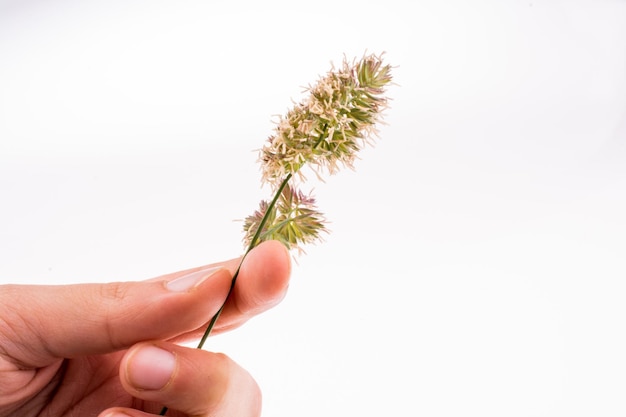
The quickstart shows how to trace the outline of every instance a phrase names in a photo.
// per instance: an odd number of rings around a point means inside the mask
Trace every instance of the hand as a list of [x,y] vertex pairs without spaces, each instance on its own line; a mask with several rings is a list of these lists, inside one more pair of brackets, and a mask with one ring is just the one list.
[[[125,416],[142,417],[155,415],[166,405],[171,416],[218,416],[251,417],[260,415],[260,391],[251,376],[226,356],[188,347],[180,346],[180,342],[196,339],[202,334],[207,323],[226,299],[232,276],[239,259],[176,273],[141,282],[48,286],[0,285],[0,416],[101,417]],[[241,268],[235,288],[213,332],[229,330],[278,303],[286,292],[290,270],[290,258],[285,248],[277,242],[266,242],[249,253]]]

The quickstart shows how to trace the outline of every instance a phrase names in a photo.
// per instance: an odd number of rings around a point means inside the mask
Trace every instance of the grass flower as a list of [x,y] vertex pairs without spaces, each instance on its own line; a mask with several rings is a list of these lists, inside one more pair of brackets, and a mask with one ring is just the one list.
[[342,166],[352,168],[359,151],[378,135],[377,124],[382,121],[382,113],[387,108],[388,100],[385,95],[385,89],[391,81],[391,66],[383,64],[381,57],[374,55],[366,55],[361,60],[350,62],[345,60],[339,69],[332,69],[315,84],[307,88],[309,95],[305,100],[297,104],[278,120],[275,131],[261,150],[259,159],[262,167],[262,181],[271,185],[275,193],[273,202],[262,201],[259,210],[245,220],[244,227],[245,235],[244,242],[249,250],[265,240],[274,239],[282,241],[290,249],[302,250],[301,245],[317,240],[325,230],[323,217],[315,208],[313,199],[303,197],[291,180],[295,176],[301,180],[306,180],[300,169],[307,165],[322,179],[324,173],[335,174]]
[[383,64],[381,57],[369,55],[356,62],[351,63],[345,60],[341,68],[332,70],[307,89],[310,94],[307,99],[297,104],[283,117],[279,119],[275,131],[261,151],[263,181],[275,185],[279,183],[289,174],[297,174],[306,163],[317,172],[324,170],[331,174],[336,173],[341,165],[351,168],[358,152],[377,135],[376,126],[381,120],[383,110],[387,107],[387,99],[384,94],[385,88],[391,81],[391,67]]
[[[271,185],[273,197],[270,201],[263,200],[256,211],[244,220],[244,233],[245,255],[263,241],[278,240],[288,248],[302,252],[302,245],[311,243],[320,239],[322,234],[327,232],[324,216],[317,210],[314,198],[299,191],[296,186],[306,180],[301,170],[306,165],[322,180],[324,173],[333,175],[342,167],[352,168],[359,151],[366,145],[372,143],[378,133],[376,125],[382,122],[382,113],[387,107],[386,88],[391,82],[391,66],[383,64],[382,56],[366,55],[360,59],[349,62],[345,60],[340,68],[332,68],[328,73],[306,89],[309,94],[305,100],[297,104],[278,120],[274,133],[260,151],[259,159],[262,172],[262,183]],[[224,308],[225,302],[207,327],[197,347],[201,349]],[[239,270],[236,270],[231,285],[231,292],[234,287]],[[167,408],[162,408],[161,415],[167,414]]]
[[327,231],[325,225],[325,220],[322,214],[316,210],[315,199],[309,195],[306,195],[300,191],[292,188],[287,183],[273,207],[266,201],[261,201],[259,209],[245,219],[244,226],[246,233],[244,241],[246,247],[251,247],[252,243],[268,240],[278,240],[289,248],[296,248],[302,253],[301,244],[311,243],[319,239],[322,233]]

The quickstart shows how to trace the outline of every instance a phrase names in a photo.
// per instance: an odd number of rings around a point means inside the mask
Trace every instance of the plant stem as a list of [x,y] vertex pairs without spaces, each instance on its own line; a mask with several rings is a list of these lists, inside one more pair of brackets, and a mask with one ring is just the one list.
[[274,207],[280,195],[292,176],[290,173],[283,181],[276,193],[259,225],[257,230],[245,252],[233,276],[228,294],[224,302],[218,311],[213,317],[209,323],[201,339],[197,346],[198,349],[201,349],[212,330],[217,320],[221,314],[231,293],[232,293],[236,281],[241,267],[246,256],[256,245],[257,241],[261,235],[261,231],[267,221],[268,215],[267,215]]
[[[268,218],[268,214],[272,211],[284,189],[287,185],[293,176],[293,173],[288,173],[278,188],[272,200],[268,206],[263,217],[240,262],[233,276],[229,290],[229,291],[223,304],[217,312],[212,318],[207,327],[197,346],[197,349],[201,349],[204,345],[206,341],[222,312],[233,290],[241,267],[246,256],[256,245],[261,236],[263,228],[264,228]],[[325,125],[321,134],[316,143],[314,144],[313,149],[317,148],[321,142],[325,139],[327,131],[327,125]],[[168,409],[167,407],[163,407],[159,415],[163,416],[167,413]]]
[[[222,312],[234,288],[240,269],[247,254],[255,247],[267,220],[268,214],[274,207],[279,198],[292,176],[290,172],[285,178],[277,190],[273,199],[267,208],[266,212],[259,225],[237,268],[233,276],[227,297],[222,305],[215,315],[213,316],[206,329],[197,346],[197,349],[201,349],[204,345],[206,341]],[[167,407],[163,407],[159,415],[163,416],[167,413],[168,409]]]

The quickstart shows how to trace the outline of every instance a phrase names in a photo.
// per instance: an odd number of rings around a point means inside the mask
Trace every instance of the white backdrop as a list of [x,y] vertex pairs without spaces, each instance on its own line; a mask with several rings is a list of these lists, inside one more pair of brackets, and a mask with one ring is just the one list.
[[206,348],[225,352],[252,372],[264,391],[264,416],[614,416],[626,414],[626,259],[626,2],[617,0],[561,1],[413,1],[323,0],[318,2],[161,0],[0,0],[0,282],[63,283],[142,279],[240,255],[242,250],[240,222],[267,194],[261,187],[255,151],[272,131],[272,115],[284,113],[306,85],[344,58],[385,51],[386,60],[396,67],[392,103],[377,146],[366,150],[355,168],[314,186],[319,205],[332,223],[325,243],[310,248],[294,267],[289,295],[281,305],[232,334],[211,338]]

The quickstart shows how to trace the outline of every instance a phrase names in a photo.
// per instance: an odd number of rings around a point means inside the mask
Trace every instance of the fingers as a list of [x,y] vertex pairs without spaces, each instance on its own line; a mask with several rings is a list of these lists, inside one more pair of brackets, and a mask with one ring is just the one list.
[[[240,260],[232,260],[205,267],[168,275],[144,282],[133,282],[55,286],[28,286],[16,285],[0,286],[0,337],[3,356],[12,358],[17,366],[38,367],[47,365],[57,359],[109,352],[129,347],[140,341],[177,338],[203,328],[225,301],[230,286],[232,276]],[[271,307],[281,300],[286,291],[290,270],[289,256],[285,248],[278,242],[267,242],[252,250],[242,264],[237,283],[216,329],[221,330],[237,326],[256,314]]]
[[[291,270],[291,257],[285,246],[278,241],[265,241],[245,256],[237,277],[237,282],[213,331],[214,334],[228,330],[239,326],[254,316],[266,311],[280,302],[287,292]],[[236,258],[222,263],[212,264],[156,278],[153,280],[172,279],[181,275],[192,273],[199,270],[221,266],[226,268],[234,275],[241,262],[241,258]],[[203,323],[199,328],[182,336],[176,340],[183,341],[198,337],[205,329],[207,323]]]
[[256,417],[260,415],[261,407],[261,394],[256,382],[245,370],[224,355],[180,346],[165,342],[145,342],[132,347],[122,360],[120,367],[120,377],[122,384],[129,394],[146,402],[158,404],[158,409],[162,405],[190,416],[221,416]]
[[[254,316],[273,307],[281,301],[287,292],[291,269],[291,257],[283,244],[275,241],[267,241],[252,250],[245,258],[238,274],[236,284],[228,299],[223,311],[211,334],[216,334],[238,327]],[[208,320],[195,329],[179,336],[175,340],[180,343],[198,339],[206,329]],[[235,275],[242,258],[236,258],[221,264],[226,267]],[[200,269],[213,267],[218,264],[213,264],[187,271],[186,273]]]
[[0,290],[0,332],[4,353],[27,366],[45,366],[54,358],[70,358],[82,355],[110,352],[127,347],[141,340],[168,338],[197,327],[218,310],[230,287],[231,273],[225,268],[213,268],[163,281],[57,286],[7,286]]
[[233,291],[215,328],[216,332],[228,330],[240,325],[252,317],[278,304],[284,297],[287,291],[291,269],[291,258],[284,245],[276,241],[269,241],[262,244],[250,252],[245,258],[242,265]]

